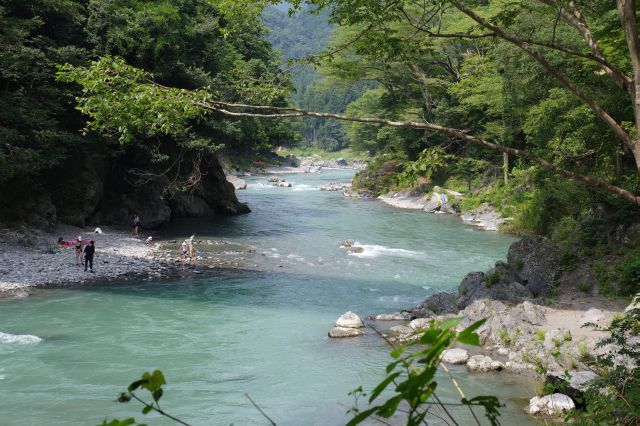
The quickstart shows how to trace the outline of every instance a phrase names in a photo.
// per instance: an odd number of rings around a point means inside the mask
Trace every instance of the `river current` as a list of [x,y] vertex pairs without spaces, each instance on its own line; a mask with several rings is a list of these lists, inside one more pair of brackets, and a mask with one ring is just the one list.
[[[513,236],[481,231],[465,225],[456,217],[394,209],[377,201],[344,198],[340,192],[319,191],[320,184],[351,179],[350,170],[333,170],[315,174],[287,175],[294,188],[274,188],[262,177],[249,178],[247,191],[238,191],[239,199],[248,203],[254,212],[239,217],[179,222],[166,235],[183,237],[193,234],[255,247],[261,272],[230,272],[221,276],[156,282],[95,284],[77,288],[44,289],[27,298],[0,300],[0,425],[97,425],[107,418],[135,417],[138,421],[153,425],[173,424],[157,415],[143,416],[135,403],[117,404],[113,399],[143,372],[161,368],[168,380],[162,408],[194,425],[255,425],[268,424],[243,395],[247,393],[280,425],[341,425],[350,417],[345,413],[354,401],[346,394],[360,385],[369,390],[383,378],[385,365],[391,360],[386,344],[373,335],[341,340],[328,339],[327,334],[337,317],[349,309],[363,316],[414,306],[434,291],[454,290],[467,272],[487,269],[497,260],[503,259]],[[529,422],[521,412],[523,398],[533,395],[531,385],[525,380],[494,375],[468,376],[462,366],[451,370],[468,396],[494,394],[504,402],[502,424]],[[439,398],[453,402],[460,401],[447,376],[440,376]],[[365,251],[349,254],[338,246],[344,239],[356,240]],[[464,425],[469,412],[458,413]]]

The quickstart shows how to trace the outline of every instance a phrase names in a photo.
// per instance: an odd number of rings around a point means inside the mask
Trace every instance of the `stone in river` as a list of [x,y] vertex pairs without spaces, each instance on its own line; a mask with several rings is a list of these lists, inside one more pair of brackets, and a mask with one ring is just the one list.
[[336,326],[331,329],[328,334],[330,338],[338,338],[355,337],[360,336],[364,334],[363,330],[358,328],[344,327],[340,327]]
[[360,317],[356,314],[350,311],[348,311],[337,319],[336,323],[336,327],[353,328],[360,328],[365,327]]
[[458,348],[448,349],[443,352],[442,357],[442,361],[449,364],[465,364],[469,357],[468,351],[464,349]]

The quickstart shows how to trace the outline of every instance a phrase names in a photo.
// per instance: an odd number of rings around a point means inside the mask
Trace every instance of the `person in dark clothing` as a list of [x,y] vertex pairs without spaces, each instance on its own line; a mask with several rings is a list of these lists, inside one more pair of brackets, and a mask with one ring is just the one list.
[[90,272],[93,273],[93,260],[95,252],[94,240],[91,240],[88,245],[84,248],[85,260],[85,267],[84,271],[86,272],[88,267],[90,268]]

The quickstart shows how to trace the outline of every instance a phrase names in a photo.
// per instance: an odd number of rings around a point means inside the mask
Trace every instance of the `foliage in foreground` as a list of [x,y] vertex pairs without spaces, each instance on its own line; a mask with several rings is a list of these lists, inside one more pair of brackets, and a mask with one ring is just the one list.
[[638,336],[640,329],[640,308],[637,307],[640,302],[640,296],[635,298],[636,308],[630,310],[624,315],[614,319],[609,327],[605,328],[598,327],[594,324],[585,324],[586,327],[593,327],[611,334],[609,338],[604,339],[598,343],[597,348],[604,348],[611,345],[614,349],[599,356],[593,360],[592,368],[598,374],[598,378],[592,382],[584,398],[586,407],[585,411],[575,413],[576,420],[581,424],[614,425],[635,425],[640,424],[640,370],[636,368],[640,361],[640,343]]
[[[432,321],[429,328],[420,332],[419,338],[405,346],[395,347],[391,354],[394,359],[386,368],[387,377],[375,387],[368,399],[369,404],[373,404],[392,383],[395,387],[392,396],[385,401],[361,411],[355,406],[352,410],[356,415],[346,425],[351,426],[359,424],[371,417],[389,418],[397,412],[407,413],[406,425],[411,426],[423,424],[433,413],[429,411],[437,406],[443,408],[443,413],[456,423],[455,419],[435,393],[438,387],[435,377],[443,352],[457,342],[476,346],[480,345],[479,336],[475,332],[486,320],[481,320],[458,332],[454,331],[462,322],[464,318],[451,318],[440,322]],[[469,400],[461,394],[460,406],[467,406],[476,423],[481,424],[473,411],[473,407],[484,407],[485,415],[492,425],[500,424],[498,417],[500,404],[495,396],[477,396]],[[361,386],[351,393],[356,398],[356,406],[359,398],[365,396]]]
[[[369,405],[389,392],[384,392],[391,384],[395,385],[393,395],[383,403],[361,410],[357,407],[358,398],[366,396],[361,386],[350,393],[356,399],[356,406],[348,411],[355,415],[346,425],[351,426],[359,424],[371,417],[389,418],[397,412],[406,413],[406,424],[410,426],[422,424],[433,412],[429,411],[437,406],[455,423],[455,419],[436,394],[438,383],[434,380],[443,352],[457,342],[479,346],[479,336],[475,332],[485,321],[479,321],[459,332],[454,331],[462,322],[464,318],[452,318],[441,322],[432,321],[429,328],[420,332],[417,339],[405,346],[394,347],[391,356],[395,360],[386,367],[386,378],[377,385],[368,398]],[[130,384],[127,390],[119,395],[117,402],[126,403],[134,399],[143,405],[142,414],[155,412],[180,424],[189,425],[162,410],[159,402],[163,395],[163,386],[166,382],[162,372],[157,370],[152,373],[144,373],[142,377]],[[478,396],[468,400],[461,392],[461,400],[459,404],[448,404],[468,407],[477,424],[481,424],[473,411],[473,407],[484,407],[486,419],[493,425],[499,425],[499,400],[493,396]],[[127,426],[137,424],[134,418],[106,420],[99,426]],[[152,398],[152,402],[146,402],[134,393],[139,389],[147,390]],[[250,402],[273,426],[275,422],[245,393]]]

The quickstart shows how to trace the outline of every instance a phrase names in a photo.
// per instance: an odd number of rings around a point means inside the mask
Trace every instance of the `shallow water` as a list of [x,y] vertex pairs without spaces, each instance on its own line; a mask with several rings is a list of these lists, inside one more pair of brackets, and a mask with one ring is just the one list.
[[[486,269],[504,256],[513,237],[472,229],[453,217],[397,210],[376,201],[348,200],[339,193],[318,191],[319,184],[350,178],[351,172],[342,170],[310,175],[289,175],[293,189],[269,187],[263,178],[250,178],[248,189],[238,194],[254,211],[248,215],[211,221],[187,221],[174,225],[167,236],[187,236],[193,233],[254,246],[259,254],[257,263],[264,272],[238,272],[216,277],[167,282],[97,284],[80,288],[43,290],[26,299],[0,300],[0,363],[0,425],[46,425],[98,424],[106,417],[134,416],[141,422],[144,418],[134,404],[123,405],[113,402],[116,395],[143,372],[158,368],[164,371],[168,381],[163,408],[195,425],[243,424],[267,424],[244,396],[245,391],[280,425],[340,425],[349,417],[344,412],[353,404],[347,393],[359,385],[370,388],[382,379],[390,348],[373,335],[343,340],[329,340],[325,334],[339,315],[350,309],[363,316],[410,307],[436,291],[454,289],[466,272]],[[530,396],[532,389],[526,380],[493,376],[467,376],[461,367],[453,370],[468,396],[496,393],[505,403],[503,423],[526,422],[518,398]],[[350,255],[338,246],[345,239],[357,240],[364,248],[363,254]],[[454,402],[459,401],[445,376],[441,378],[440,398]],[[144,421],[153,425],[171,423],[152,415]],[[464,422],[468,411],[459,412]]]

